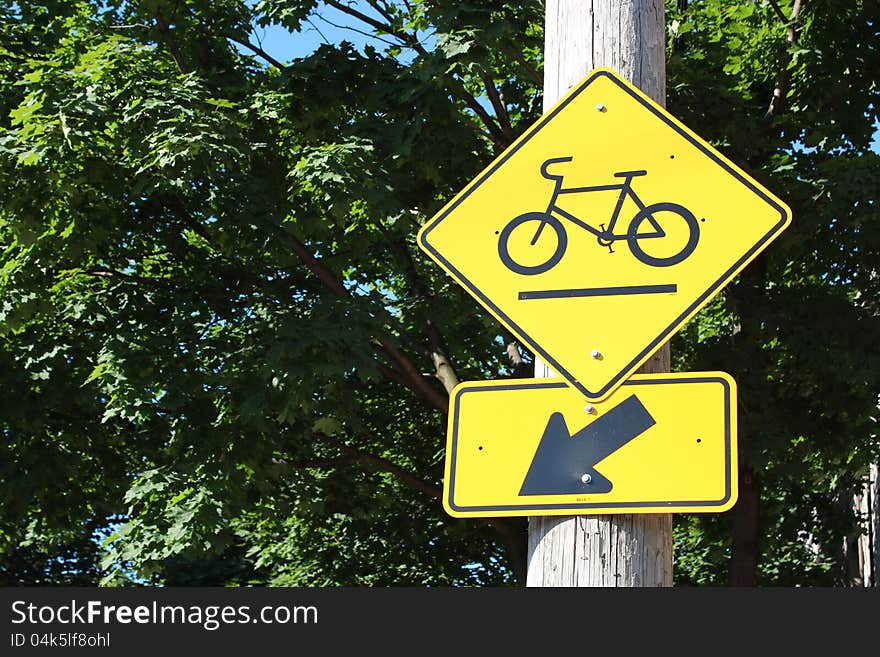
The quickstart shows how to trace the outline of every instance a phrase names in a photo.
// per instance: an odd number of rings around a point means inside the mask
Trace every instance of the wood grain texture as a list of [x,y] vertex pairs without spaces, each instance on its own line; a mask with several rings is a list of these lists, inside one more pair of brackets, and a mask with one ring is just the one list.
[[546,0],[545,29],[544,106],[545,111],[591,70],[597,67],[610,67],[629,80],[660,104],[665,106],[666,87],[665,64],[665,15],[663,2],[659,0]]
[[854,512],[864,519],[862,531],[856,538],[857,563],[858,569],[856,576],[856,583],[866,587],[880,587],[880,538],[880,464],[876,463],[870,466],[862,486],[855,495],[853,508]]
[[[633,514],[624,515],[558,517],[530,517],[529,522],[527,587],[658,587],[672,585],[672,514]],[[610,67],[632,82],[661,105],[665,106],[665,20],[663,0],[546,0],[544,84],[544,107],[545,111],[595,67]],[[669,344],[662,347],[638,370],[642,373],[668,372],[670,368]],[[542,361],[536,360],[535,376],[541,378],[556,376]]]

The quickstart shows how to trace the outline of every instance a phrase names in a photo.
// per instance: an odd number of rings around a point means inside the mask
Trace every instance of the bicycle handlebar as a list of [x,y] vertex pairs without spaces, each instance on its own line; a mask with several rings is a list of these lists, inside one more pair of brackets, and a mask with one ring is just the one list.
[[547,170],[549,166],[558,163],[569,162],[573,160],[572,155],[567,157],[549,158],[541,165],[541,175],[550,180],[560,180],[565,176],[559,175],[550,174]]

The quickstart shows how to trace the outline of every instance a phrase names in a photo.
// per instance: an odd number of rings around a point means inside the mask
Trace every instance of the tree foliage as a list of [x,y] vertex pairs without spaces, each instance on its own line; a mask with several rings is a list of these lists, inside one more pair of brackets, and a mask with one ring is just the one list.
[[[794,222],[777,243],[748,268],[736,283],[672,344],[682,367],[715,367],[735,373],[740,391],[740,442],[744,473],[760,493],[759,547],[760,557],[750,583],[785,584],[837,584],[848,582],[841,545],[860,519],[853,517],[851,496],[871,461],[877,460],[878,324],[875,305],[880,234],[877,214],[880,161],[871,141],[878,121],[880,8],[876,3],[798,2],[689,2],[670,12],[670,109],[731,155],[793,206]],[[749,500],[742,500],[729,518],[690,518],[681,523],[681,540],[710,554],[711,568],[701,559],[677,573],[682,581],[723,583],[732,540],[736,552],[736,534],[724,529]],[[710,548],[706,538],[716,536]]]
[[[460,380],[522,376],[532,357],[414,247],[416,229],[540,115],[543,6],[535,2],[283,0],[0,0],[0,432],[0,581],[7,583],[382,585],[508,584],[523,578],[525,535],[522,519],[453,521],[439,507],[447,393]],[[739,381],[743,471],[760,481],[758,582],[769,584],[845,583],[839,544],[857,526],[846,497],[877,453],[878,331],[876,316],[880,160],[870,147],[879,109],[878,7],[872,2],[704,1],[668,3],[669,108],[793,205],[795,222],[783,237],[674,341],[678,369],[723,368]],[[735,511],[721,516],[679,516],[676,529],[676,578],[681,583],[722,583],[744,549]],[[262,47],[254,32],[268,25],[294,33],[322,18],[355,27],[352,42],[325,43],[306,56],[283,62]]]

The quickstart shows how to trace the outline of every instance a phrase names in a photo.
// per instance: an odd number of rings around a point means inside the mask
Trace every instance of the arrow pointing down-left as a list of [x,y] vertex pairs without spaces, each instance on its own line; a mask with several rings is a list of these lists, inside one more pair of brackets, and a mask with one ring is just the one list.
[[550,417],[519,493],[520,496],[590,493],[609,493],[614,484],[594,468],[596,464],[638,436],[656,423],[654,419],[635,395],[631,395],[604,415],[574,434],[570,433],[562,413],[554,412]]

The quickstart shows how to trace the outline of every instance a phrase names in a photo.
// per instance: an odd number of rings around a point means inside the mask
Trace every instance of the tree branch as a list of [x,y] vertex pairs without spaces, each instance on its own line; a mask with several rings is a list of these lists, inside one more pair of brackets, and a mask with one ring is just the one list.
[[[375,361],[375,365],[377,369],[384,378],[409,390],[431,407],[444,412],[448,412],[448,402],[429,385],[421,385],[424,381],[424,376],[421,377],[422,381],[417,385],[407,377],[400,373],[397,369],[379,361]],[[393,360],[389,354],[381,351],[389,360]],[[380,349],[378,345],[374,345],[378,352]],[[426,355],[430,358],[430,353]]]
[[[448,413],[448,397],[444,396],[429,383],[401,351],[386,341],[375,338],[374,343],[396,368],[405,381],[407,386],[428,401],[438,409]],[[318,277],[321,282],[340,298],[351,298],[351,294],[343,285],[336,275],[318,260],[303,243],[282,229],[279,233],[309,270]],[[392,378],[396,382],[400,382],[400,378]]]
[[514,139],[514,135],[511,127],[509,115],[502,99],[496,87],[492,78],[485,71],[481,71],[480,75],[486,89],[487,94],[494,109],[502,133],[510,144]]
[[[461,382],[455,369],[443,350],[437,348],[431,350],[431,359],[435,369],[435,376],[442,384],[448,395]],[[433,324],[429,322],[429,331],[437,332]]]
[[384,8],[379,5],[379,3],[374,0],[366,0],[368,4],[385,18],[389,23],[393,23],[394,19],[392,15]]
[[368,452],[363,451],[339,440],[321,433],[313,433],[314,436],[339,448],[348,456],[358,462],[371,465],[381,470],[392,474],[405,484],[428,495],[438,501],[443,497],[441,488],[424,481],[411,472],[384,458]]
[[[442,335],[433,322],[428,318],[426,330],[431,347],[425,355],[430,358],[435,368],[435,374],[449,394],[460,381],[451,360],[448,348]],[[416,294],[424,302],[430,304],[434,301],[434,297],[430,292],[418,274],[410,252],[405,242],[393,238],[380,224],[379,228],[386,240],[391,245],[392,250],[401,266],[405,277]]]
[[337,29],[341,29],[348,30],[353,32],[392,46],[395,46],[399,44],[362,30],[353,27],[348,25],[343,25],[335,23],[322,15],[318,14],[318,18],[329,25]]
[[533,374],[529,363],[525,361],[522,355],[520,341],[512,334],[506,328],[502,327],[502,333],[505,343],[505,350],[511,365],[514,371],[514,378],[529,378]]
[[481,121],[489,131],[490,137],[495,144],[501,148],[505,148],[510,145],[513,139],[508,139],[504,133],[488,112],[483,108],[473,95],[462,88],[461,93],[463,99],[466,105],[479,117]]
[[[424,57],[428,57],[429,53],[421,44],[416,36],[398,30],[392,25],[377,20],[349,6],[343,4],[337,0],[324,0],[328,5],[365,23],[380,31],[396,37],[405,45],[411,48]],[[480,119],[489,131],[492,139],[499,147],[506,147],[512,140],[507,139],[502,131],[492,118],[473,96],[462,87],[460,91],[461,96],[465,103]]]
[[500,147],[502,146],[491,133],[484,131],[476,124],[470,121],[467,121],[467,125],[475,132],[482,137],[487,139],[491,141]]
[[279,233],[307,268],[328,288],[340,298],[352,298],[350,293],[332,271],[319,261],[303,243],[282,229]]
[[157,11],[155,17],[157,28],[161,35],[170,53],[176,64],[178,69],[181,74],[186,74],[188,71],[185,61],[179,49],[169,26],[162,17],[161,12]]
[[365,23],[378,30],[396,37],[402,41],[405,45],[413,49],[423,56],[428,56],[427,52],[415,36],[399,31],[389,24],[383,23],[347,5],[343,4],[337,0],[325,0],[326,4]]
[[233,36],[226,34],[225,37],[234,42],[250,50],[261,57],[270,64],[280,70],[284,70],[286,66],[276,59],[267,53],[260,47],[253,44],[245,40],[241,40]]
[[[787,54],[782,71],[778,77],[769,106],[764,116],[765,120],[770,121],[782,112],[789,89],[791,80],[791,73],[789,66],[791,59],[791,55]],[[784,15],[776,2],[771,3],[777,13],[786,25],[786,42],[790,46],[797,42],[798,32],[794,24],[800,13],[802,5],[802,0],[795,0],[790,17],[786,22]]]
[[771,6],[779,18],[785,24],[787,21],[786,17],[782,11],[776,0],[768,0]]
[[519,346],[517,341],[513,340],[506,345],[506,351],[511,364],[515,369],[520,367],[523,363],[522,355],[519,350]]
[[[391,381],[406,386],[433,406],[444,413],[448,412],[448,397],[440,393],[399,349],[385,340],[373,338],[374,345],[388,360],[394,367],[390,368],[378,363],[379,372]],[[307,246],[278,225],[276,234],[299,258],[309,271],[319,279],[321,283],[338,297],[344,299],[352,299],[352,295],[335,274],[313,255]],[[458,383],[454,370],[445,355],[432,353],[431,358],[437,371],[437,376],[448,391]],[[164,206],[168,202],[160,199]]]
[[448,396],[442,394],[419,372],[408,358],[398,349],[392,345],[377,339],[373,341],[375,348],[396,366],[396,370],[404,376],[408,386],[427,400],[438,409],[448,414]]
[[521,65],[535,82],[539,84],[544,84],[541,76],[535,68],[527,61],[526,61],[522,55],[511,48],[502,48],[501,50]]
[[355,463],[358,460],[352,456],[346,456],[331,458],[299,460],[293,461],[285,459],[275,458],[271,459],[273,464],[288,467],[295,469],[322,468],[328,468]]
[[393,368],[383,363],[377,361],[375,364],[379,372],[387,379],[404,387],[409,387],[407,382],[403,376]]

